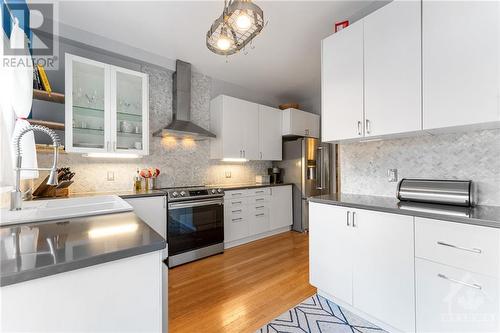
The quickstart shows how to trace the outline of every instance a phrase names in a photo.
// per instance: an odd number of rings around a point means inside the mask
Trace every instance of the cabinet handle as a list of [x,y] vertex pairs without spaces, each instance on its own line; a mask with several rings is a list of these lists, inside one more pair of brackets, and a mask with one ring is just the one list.
[[116,151],[117,149],[117,143],[115,142],[113,142],[113,151]]
[[232,193],[231,196],[238,196],[242,195],[242,193]]
[[259,209],[265,208],[265,206],[257,206],[254,208]]
[[350,215],[350,211],[347,211],[346,217],[347,223],[348,228],[350,225],[349,219]]
[[263,193],[266,191],[260,190],[258,191],[254,192],[256,193]]
[[240,204],[243,202],[239,201],[235,201],[230,203],[234,204]]
[[238,210],[233,210],[232,213],[239,213],[243,211],[240,209]]
[[243,219],[241,218],[234,218],[236,219],[232,219],[232,221],[239,221]]
[[437,241],[437,244],[443,246],[449,247],[460,250],[476,253],[481,254],[482,252],[482,250],[478,248],[467,248],[451,244],[440,241]]
[[468,283],[458,280],[448,277],[445,275],[440,273],[436,275],[438,276],[438,277],[449,281],[455,283],[480,290],[482,289],[482,286],[477,284],[472,284]]
[[362,125],[361,121],[358,121],[357,123],[358,131],[358,135],[360,136],[362,135],[361,126]]
[[371,129],[370,120],[368,119],[366,119],[366,130],[367,134],[370,134],[371,133]]
[[266,214],[263,213],[258,214],[254,215],[257,217],[263,216]]
[[355,216],[355,212],[352,212],[352,227],[356,228],[354,227],[356,227]]
[[256,202],[260,201],[264,201],[266,199],[262,198],[258,198],[255,200]]

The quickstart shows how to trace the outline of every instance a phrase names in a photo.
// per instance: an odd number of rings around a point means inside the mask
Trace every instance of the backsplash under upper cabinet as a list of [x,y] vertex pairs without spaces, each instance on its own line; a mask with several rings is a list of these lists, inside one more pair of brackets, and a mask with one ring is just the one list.
[[395,197],[397,182],[388,183],[387,169],[398,169],[399,178],[464,179],[472,179],[478,186],[478,203],[482,205],[489,205],[500,206],[500,129],[461,133],[419,136],[419,137],[360,143],[343,144],[339,145],[339,155],[342,192],[355,194],[378,195]]

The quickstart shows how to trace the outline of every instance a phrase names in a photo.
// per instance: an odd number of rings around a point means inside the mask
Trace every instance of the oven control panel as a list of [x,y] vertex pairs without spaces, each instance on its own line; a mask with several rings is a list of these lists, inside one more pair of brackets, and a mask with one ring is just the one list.
[[224,192],[222,188],[206,188],[202,187],[200,188],[183,188],[167,189],[167,194],[170,201],[176,201],[185,200],[192,199],[190,200],[197,199],[202,199],[216,197],[220,197],[224,195]]

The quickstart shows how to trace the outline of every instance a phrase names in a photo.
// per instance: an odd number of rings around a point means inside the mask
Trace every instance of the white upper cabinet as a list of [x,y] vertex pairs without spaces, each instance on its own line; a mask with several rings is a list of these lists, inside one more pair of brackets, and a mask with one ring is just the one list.
[[65,55],[65,151],[76,153],[132,153],[142,155],[147,155],[149,150],[149,124],[148,79],[147,74],[126,69],[68,54]]
[[364,120],[363,113],[363,22],[359,21],[346,28],[324,39],[322,43],[322,97],[322,110],[321,114],[322,120],[322,138],[324,142],[357,138],[362,137]]
[[260,149],[259,158],[262,160],[282,160],[282,114],[281,110],[262,105],[259,105],[259,151]]
[[282,136],[301,136],[308,137],[319,138],[320,134],[320,118],[318,115],[296,109],[290,108],[282,111],[282,119],[283,123],[282,128]]
[[500,77],[500,3],[496,1],[423,1],[423,91],[424,95],[423,116],[424,129],[432,129],[500,121],[500,109],[499,105],[500,97],[499,83]]
[[281,160],[281,114],[275,109],[247,101],[224,95],[220,95],[212,100],[210,106],[210,129],[217,137],[210,140],[210,159],[235,159],[258,160]]
[[397,0],[390,3],[366,17],[364,21],[364,59],[365,115],[365,136],[376,136],[417,131],[422,130],[421,117],[422,113],[421,100],[421,1],[411,1]]

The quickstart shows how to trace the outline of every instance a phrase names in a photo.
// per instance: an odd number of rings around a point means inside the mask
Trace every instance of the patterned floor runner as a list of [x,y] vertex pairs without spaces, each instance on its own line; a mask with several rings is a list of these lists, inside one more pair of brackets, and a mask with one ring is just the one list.
[[255,333],[343,333],[384,333],[385,331],[367,321],[320,296],[316,294],[284,313],[260,329]]

